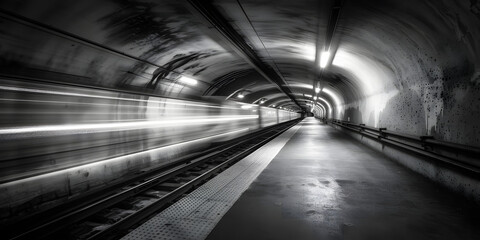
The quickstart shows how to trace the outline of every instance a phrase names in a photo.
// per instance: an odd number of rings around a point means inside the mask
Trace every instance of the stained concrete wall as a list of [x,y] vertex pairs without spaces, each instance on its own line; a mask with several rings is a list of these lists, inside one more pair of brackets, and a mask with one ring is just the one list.
[[[431,135],[440,140],[474,146],[480,146],[480,84],[480,22],[480,4],[476,1],[417,1],[413,4],[403,4],[399,1],[354,1],[346,3],[338,32],[340,42],[336,57],[333,61],[333,71],[346,75],[362,84],[359,90],[361,97],[344,105],[344,115],[342,119],[377,127],[385,127],[390,130],[415,135]],[[366,11],[365,5],[372,7]],[[383,11],[388,6],[389,11]]]

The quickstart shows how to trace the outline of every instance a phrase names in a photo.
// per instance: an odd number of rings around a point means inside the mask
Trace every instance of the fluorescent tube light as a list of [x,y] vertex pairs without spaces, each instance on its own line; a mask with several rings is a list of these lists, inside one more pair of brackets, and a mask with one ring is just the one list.
[[330,56],[330,52],[326,51],[324,51],[323,53],[322,51],[320,62],[320,66],[321,68],[325,68],[327,66]]
[[188,77],[182,76],[178,81],[185,84],[192,85],[192,86],[197,84],[198,81],[194,79]]

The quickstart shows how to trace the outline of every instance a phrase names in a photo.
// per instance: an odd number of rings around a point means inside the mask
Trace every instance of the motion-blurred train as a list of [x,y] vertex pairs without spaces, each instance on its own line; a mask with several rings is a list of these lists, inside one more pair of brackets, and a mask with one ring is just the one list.
[[39,84],[27,82],[2,80],[0,87],[0,151],[0,199],[1,219],[11,218],[32,207],[54,204],[67,200],[91,189],[97,189],[143,170],[160,166],[170,163],[183,155],[206,148],[212,143],[224,141],[240,136],[255,130],[301,117],[298,113],[255,105],[228,101],[214,103],[202,101],[192,101],[89,89],[79,87]]

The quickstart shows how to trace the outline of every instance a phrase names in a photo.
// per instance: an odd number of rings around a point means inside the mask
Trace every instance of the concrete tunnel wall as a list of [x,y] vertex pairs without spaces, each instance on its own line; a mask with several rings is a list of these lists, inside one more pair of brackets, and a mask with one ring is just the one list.
[[340,119],[377,127],[385,127],[390,130],[415,135],[431,135],[440,140],[474,146],[480,146],[480,97],[480,44],[477,38],[480,36],[478,3],[463,1],[417,1],[408,4],[398,1],[369,1],[371,9],[364,10],[365,1],[351,1],[346,7],[338,29],[339,46],[332,64],[334,71],[360,83],[358,98],[343,105],[344,113],[339,115]]
[[[267,104],[278,103],[286,104],[290,101],[275,85],[266,80],[225,41],[211,32],[212,27],[199,18],[186,1],[141,1],[129,0],[93,1],[73,1],[57,0],[45,2],[29,0],[19,1],[0,2],[0,67],[2,76],[40,83],[50,82],[63,86],[89,87],[114,94],[139,94],[141,99],[148,99],[152,96],[193,100],[232,95],[234,100],[250,103],[262,97],[267,99]],[[468,1],[426,0],[409,2],[397,0],[359,0],[345,1],[330,48],[334,56],[321,78],[322,93],[318,94],[322,117],[340,119],[415,135],[432,135],[438,140],[480,147],[480,42],[480,1]],[[240,2],[249,19],[243,16],[236,1],[212,1],[213,5],[222,11],[234,28],[269,66],[275,69],[284,79],[297,98],[312,101],[315,73],[315,41],[323,45],[332,1],[276,1],[273,8],[271,1],[244,0]],[[29,118],[3,118],[1,128],[18,127],[47,124],[55,116],[43,117],[33,115]],[[122,105],[120,100],[102,111],[110,117],[121,119]],[[194,77],[199,83],[192,87],[180,81],[181,76]],[[26,113],[13,106],[7,113],[19,116]],[[234,92],[245,89],[246,96],[243,100],[236,98]],[[59,123],[72,123],[80,118],[65,117]],[[79,114],[87,116],[91,108],[79,109]],[[26,95],[14,94],[9,98],[21,100]],[[38,113],[50,109],[45,105],[39,105]],[[47,100],[60,100],[52,95]]]
[[[361,9],[365,2],[350,2],[342,14],[350,18],[340,20],[338,31],[339,46],[332,64],[332,70],[359,84],[356,98],[347,100],[345,104],[332,104],[340,111],[334,118],[375,127],[417,136],[428,135],[438,140],[478,147],[480,143],[480,74],[480,45],[477,39],[480,35],[480,14],[478,2],[428,1],[411,4],[393,3],[395,1],[372,2],[370,10]],[[366,145],[385,154],[405,166],[475,201],[480,202],[480,182],[476,178],[457,170],[447,168],[433,161],[428,161],[417,155],[402,151],[379,142],[345,130],[345,132]],[[390,11],[383,11],[388,6]]]

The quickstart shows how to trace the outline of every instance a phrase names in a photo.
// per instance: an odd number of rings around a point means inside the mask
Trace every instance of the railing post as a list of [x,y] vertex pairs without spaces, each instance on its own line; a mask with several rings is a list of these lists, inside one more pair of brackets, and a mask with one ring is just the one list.
[[387,138],[387,134],[384,132],[382,132],[388,129],[386,128],[379,128],[380,133],[378,137],[379,139],[382,138]]
[[420,139],[422,143],[421,146],[426,150],[430,150],[431,152],[432,148],[432,147],[427,144],[426,140],[429,139],[434,139],[434,137],[432,136],[420,136]]

